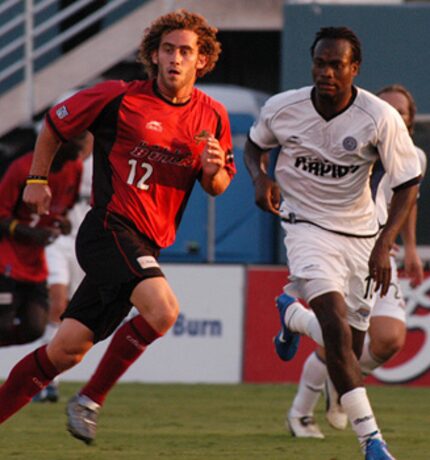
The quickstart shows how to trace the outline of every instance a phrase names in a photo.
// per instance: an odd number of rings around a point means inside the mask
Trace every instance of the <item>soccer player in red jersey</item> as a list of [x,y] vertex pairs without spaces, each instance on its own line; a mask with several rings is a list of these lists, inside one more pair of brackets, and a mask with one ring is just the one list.
[[[58,144],[87,129],[94,135],[93,206],[80,227],[77,239],[77,257],[86,275],[63,315],[63,321],[54,339],[45,347],[41,347],[17,364],[0,390],[0,423],[12,415],[55,376],[78,363],[92,346],[112,333],[134,305],[140,314],[124,324],[117,330],[95,373],[87,384],[68,404],[68,428],[72,435],[88,443],[94,440],[97,414],[109,390],[126,370],[153,341],[165,334],[174,323],[178,314],[178,303],[157,261],[160,249],[172,244],[188,198],[197,179],[206,192],[215,196],[225,191],[235,173],[229,121],[224,107],[194,87],[195,80],[213,69],[221,50],[215,31],[202,16],[182,10],[159,17],[146,31],[140,46],[139,57],[151,78],[147,81],[107,81],[85,90],[51,109],[39,138],[30,175],[46,177]],[[51,194],[48,185],[30,183],[24,191],[24,200],[42,216],[48,208]]]
[[44,248],[54,241],[56,237],[70,231],[70,225],[65,216],[77,199],[82,170],[82,164],[78,157],[81,141],[77,139],[64,145],[54,161],[49,177],[49,182],[54,196],[49,208],[50,214],[41,216],[32,212],[23,201],[23,192],[34,154],[30,152],[18,158],[11,164],[0,182],[0,231],[0,346],[5,346],[29,343],[40,337],[43,333],[47,324],[49,308],[48,293],[46,282],[48,274]]

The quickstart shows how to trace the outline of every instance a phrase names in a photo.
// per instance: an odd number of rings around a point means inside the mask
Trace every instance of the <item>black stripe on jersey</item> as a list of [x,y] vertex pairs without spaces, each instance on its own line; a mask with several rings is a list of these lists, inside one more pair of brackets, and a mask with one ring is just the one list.
[[415,185],[419,184],[422,178],[422,177],[420,174],[419,176],[395,187],[392,189],[393,191],[394,192],[408,188]]
[[215,133],[215,137],[218,141],[220,138],[220,137],[222,129],[222,122],[220,114],[216,111],[214,111],[215,115],[217,119],[217,124]]
[[259,150],[262,152],[267,152],[271,150],[271,148],[263,148],[257,144],[253,141],[248,132],[247,139],[248,141]]
[[[219,140],[221,135],[222,129],[222,118],[220,114],[215,110],[214,111],[215,115],[217,119],[217,124],[215,133],[215,137],[218,141]],[[234,155],[231,149],[226,152],[225,153],[225,162],[228,164],[232,163],[234,159]]]
[[94,167],[94,184],[93,189],[95,206],[106,208],[109,203],[113,194],[112,179],[112,173],[109,161],[109,155],[115,142],[117,135],[117,124],[120,108],[124,94],[124,92],[112,100],[106,105],[88,129],[93,134],[95,138],[93,155]]
[[64,143],[68,141],[58,130],[53,121],[49,113],[47,113],[46,118],[47,121],[59,139]]

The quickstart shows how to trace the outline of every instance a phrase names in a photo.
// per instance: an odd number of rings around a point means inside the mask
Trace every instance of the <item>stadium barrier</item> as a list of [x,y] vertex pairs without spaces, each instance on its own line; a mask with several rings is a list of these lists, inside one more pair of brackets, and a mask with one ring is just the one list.
[[[283,266],[201,265],[166,264],[162,266],[180,302],[181,313],[175,325],[163,339],[154,343],[123,377],[121,381],[198,383],[233,383],[246,382],[255,383],[298,382],[304,361],[315,346],[311,340],[302,337],[298,355],[289,363],[282,362],[275,354],[272,341],[273,337],[279,330],[279,317],[273,301],[287,281],[288,272]],[[378,370],[367,382],[430,386],[430,272],[426,272],[426,282],[413,290],[403,278],[402,286],[407,303],[407,315],[408,333],[405,347],[388,365]],[[71,381],[86,381],[93,372],[109,341],[109,339],[96,345],[79,365],[64,374],[63,379]],[[0,348],[0,379],[4,379],[14,364],[23,356],[41,344],[36,342],[25,346]]]
[[[314,343],[306,337],[301,339],[299,350],[295,358],[287,363],[281,361],[275,354],[272,339],[279,330],[279,316],[274,304],[274,299],[281,291],[287,280],[288,272],[285,268],[250,267],[247,274],[247,286],[246,299],[244,360],[243,381],[248,382],[298,382],[304,361],[311,351],[315,349]],[[429,386],[430,379],[430,272],[426,272],[426,278],[422,285],[415,288],[409,286],[408,280],[401,278],[402,289],[406,300],[407,322],[408,329],[406,343],[402,351],[385,366],[378,369],[372,377],[368,377],[366,382],[374,384],[387,383]]]

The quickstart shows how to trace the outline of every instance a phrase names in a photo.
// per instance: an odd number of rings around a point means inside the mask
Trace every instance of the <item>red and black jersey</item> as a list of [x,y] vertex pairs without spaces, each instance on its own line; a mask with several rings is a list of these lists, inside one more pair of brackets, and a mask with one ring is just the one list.
[[135,224],[138,230],[155,242],[160,247],[165,247],[173,243],[185,206],[196,180],[201,174],[201,157],[207,135],[212,134],[217,138],[226,154],[226,168],[231,177],[236,172],[233,159],[230,126],[225,107],[195,88],[189,101],[183,104],[171,104],[158,94],[154,81],[136,81],[127,83],[122,81],[106,81],[76,94],[69,99],[53,107],[47,117],[47,121],[59,138],[64,141],[88,129],[95,136],[94,147],[93,206],[119,214]]
[[[52,227],[59,216],[64,216],[77,200],[82,171],[82,163],[80,159],[66,162],[62,169],[56,172],[51,172],[48,179],[52,194],[52,198],[49,215],[40,216],[32,212],[22,200],[22,195],[33,157],[33,153],[29,153],[15,160],[9,167],[0,182],[0,218],[10,218],[17,219],[20,223],[35,227]],[[0,237],[0,273],[5,274],[18,281],[39,282],[46,280],[48,272],[45,259],[44,248],[33,243],[25,243],[19,242],[5,234]]]

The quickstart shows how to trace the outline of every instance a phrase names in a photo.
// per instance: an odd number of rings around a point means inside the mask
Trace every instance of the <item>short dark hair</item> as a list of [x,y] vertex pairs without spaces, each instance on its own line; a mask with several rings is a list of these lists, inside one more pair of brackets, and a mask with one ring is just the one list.
[[403,94],[406,98],[408,102],[409,113],[410,119],[410,126],[408,126],[409,131],[412,135],[414,129],[415,121],[415,117],[417,109],[416,104],[414,98],[407,88],[400,84],[392,84],[379,89],[376,93],[377,97],[384,93],[399,93]]
[[350,29],[346,27],[323,27],[316,33],[314,41],[310,49],[312,58],[314,56],[314,52],[317,44],[320,40],[325,39],[344,39],[348,41],[351,45],[353,62],[361,64],[362,58],[361,48],[361,44],[358,38],[354,32]]

